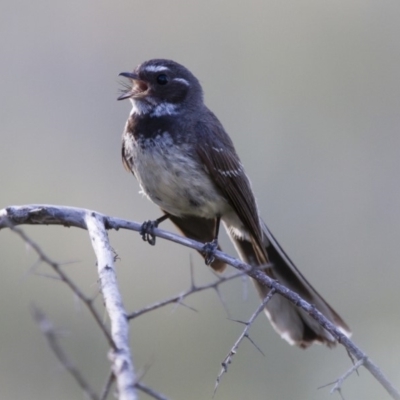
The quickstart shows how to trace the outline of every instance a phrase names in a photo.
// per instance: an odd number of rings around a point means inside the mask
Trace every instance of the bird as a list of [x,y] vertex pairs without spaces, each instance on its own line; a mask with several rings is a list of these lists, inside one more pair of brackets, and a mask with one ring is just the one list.
[[[141,236],[151,244],[156,244],[153,229],[166,219],[170,219],[185,236],[205,244],[201,253],[206,263],[217,272],[222,272],[227,265],[213,256],[216,249],[220,249],[218,237],[221,222],[224,226],[241,260],[255,267],[264,268],[267,275],[298,294],[312,304],[346,336],[351,334],[349,327],[334,309],[322,298],[301,273],[279,244],[261,217],[251,184],[230,137],[217,117],[205,104],[202,87],[198,79],[183,65],[169,59],[151,59],[140,64],[131,72],[122,72],[118,75],[126,78],[119,100],[129,99],[133,105],[122,136],[122,160],[125,168],[135,176],[144,195],[161,208],[163,214],[160,218],[143,222]],[[306,348],[315,342],[333,347],[337,340],[311,317],[279,294],[274,294],[266,304],[264,311],[277,333],[290,344]],[[254,281],[257,291],[263,300],[268,294],[270,289]]]

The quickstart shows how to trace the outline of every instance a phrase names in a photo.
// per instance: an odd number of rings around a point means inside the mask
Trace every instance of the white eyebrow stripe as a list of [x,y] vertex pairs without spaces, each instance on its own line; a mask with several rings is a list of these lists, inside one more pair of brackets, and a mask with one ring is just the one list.
[[157,65],[149,65],[145,67],[144,70],[150,72],[154,72],[169,71],[169,68],[165,66]]
[[187,86],[190,86],[189,82],[186,80],[182,78],[175,78],[172,80],[181,82]]

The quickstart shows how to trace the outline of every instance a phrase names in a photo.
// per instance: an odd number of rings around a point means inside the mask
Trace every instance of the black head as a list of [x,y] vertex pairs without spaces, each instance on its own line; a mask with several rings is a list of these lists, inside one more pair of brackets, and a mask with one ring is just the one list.
[[163,110],[176,109],[185,104],[190,107],[202,104],[203,100],[202,90],[198,80],[187,68],[171,60],[159,59],[152,59],[141,64],[132,72],[124,72],[119,75],[131,79],[132,85],[117,100],[130,99],[139,113],[154,112],[156,106]]

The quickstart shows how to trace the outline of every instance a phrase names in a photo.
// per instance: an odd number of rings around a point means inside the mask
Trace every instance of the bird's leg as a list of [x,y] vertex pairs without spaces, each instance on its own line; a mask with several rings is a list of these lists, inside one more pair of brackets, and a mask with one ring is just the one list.
[[169,214],[167,213],[161,217],[155,220],[149,220],[144,222],[141,227],[140,231],[140,235],[141,235],[143,240],[148,242],[151,245],[155,245],[156,239],[156,238],[154,234],[154,229],[158,227],[159,224],[169,218]]
[[202,252],[204,255],[206,265],[210,265],[215,259],[215,258],[214,254],[218,247],[218,238],[220,223],[221,217],[217,216],[216,220],[215,229],[214,239],[210,242],[206,243],[203,247]]

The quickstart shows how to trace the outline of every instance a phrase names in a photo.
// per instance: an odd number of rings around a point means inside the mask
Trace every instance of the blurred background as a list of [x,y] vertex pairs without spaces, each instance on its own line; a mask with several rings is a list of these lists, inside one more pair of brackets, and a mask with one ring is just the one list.
[[[0,208],[19,204],[42,203],[82,207],[140,222],[160,216],[158,208],[140,196],[135,178],[124,171],[120,159],[120,137],[130,109],[129,102],[116,102],[120,87],[119,74],[150,58],[169,58],[184,64],[202,81],[207,105],[216,113],[231,136],[253,183],[262,215],[282,246],[309,280],[351,326],[354,340],[383,370],[394,384],[400,387],[400,294],[398,288],[400,277],[400,188],[399,184],[400,156],[400,3],[392,1],[219,1],[93,1],[2,0],[0,7],[0,138]],[[38,275],[50,272],[44,265],[32,270],[37,256],[14,234],[4,229],[0,233],[0,399],[82,399],[86,397],[55,358],[31,316],[31,304],[41,308],[61,333],[61,344],[98,393],[108,373],[107,344],[88,313],[64,284]],[[139,318],[131,324],[131,338],[135,367],[144,375],[143,382],[173,399],[211,399],[220,364],[244,327],[229,319],[215,292],[201,292],[185,301],[199,312],[169,306]],[[305,351],[288,346],[273,330],[261,315],[249,333],[265,354],[264,358],[248,341],[242,344],[214,399],[330,399],[329,388],[318,389],[346,371],[352,365],[342,346],[332,350],[317,345]],[[215,279],[196,253],[159,239],[155,248],[143,243],[137,232],[110,232],[112,244],[118,254],[117,270],[126,308],[130,312],[188,289],[190,282],[190,258],[198,284]],[[97,291],[95,260],[87,233],[74,228],[50,227],[22,227],[48,255],[60,263],[86,293],[95,295]],[[247,320],[259,303],[251,284],[235,281],[221,288],[232,318]],[[365,369],[345,382],[343,390],[346,399],[384,399],[389,397]],[[221,240],[225,251],[235,254],[225,235]]]

